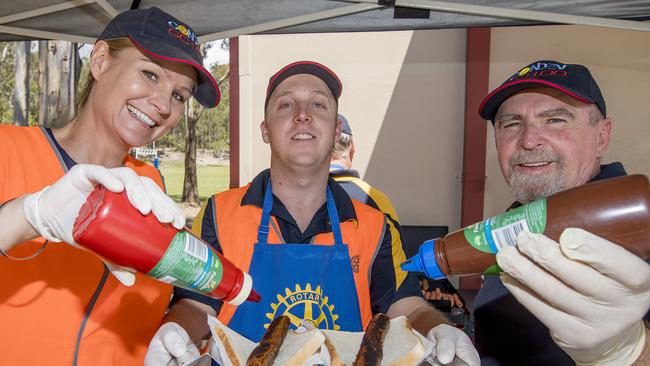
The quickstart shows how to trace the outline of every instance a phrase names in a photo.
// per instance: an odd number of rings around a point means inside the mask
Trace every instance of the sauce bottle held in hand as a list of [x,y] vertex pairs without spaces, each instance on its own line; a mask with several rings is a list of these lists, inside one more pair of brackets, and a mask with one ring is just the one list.
[[153,214],[143,215],[130,204],[125,192],[114,193],[100,186],[90,194],[82,207],[74,223],[73,234],[75,241],[81,246],[115,264],[134,269],[160,281],[191,290],[237,305],[249,300],[257,302],[261,299],[252,287],[252,279],[249,274],[236,267],[210,246],[186,230],[178,230],[171,225],[160,223]]
[[451,233],[442,238],[426,241],[419,247],[419,253],[400,265],[403,270],[423,272],[427,277],[434,279],[443,278],[447,275],[473,275],[480,274],[496,263],[495,254],[504,246],[515,246],[517,234],[524,230],[535,233],[541,233],[557,241],[565,228],[574,227],[583,229],[617,244],[644,259],[650,258],[650,186],[647,177],[642,175],[632,175],[589,183],[551,195]]

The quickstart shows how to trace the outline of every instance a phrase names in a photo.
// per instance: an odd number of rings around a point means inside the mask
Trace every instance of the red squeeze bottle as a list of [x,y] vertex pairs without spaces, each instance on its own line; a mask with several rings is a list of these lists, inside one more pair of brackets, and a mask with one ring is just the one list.
[[87,198],[74,223],[73,234],[75,240],[78,244],[111,262],[121,266],[132,268],[160,281],[201,293],[237,305],[247,300],[258,302],[261,298],[252,288],[252,279],[249,274],[236,267],[210,246],[186,230],[178,230],[171,225],[160,223],[153,214],[143,215],[130,204],[125,192],[114,193],[99,185]]
[[400,265],[403,270],[423,272],[429,277],[435,279],[443,278],[447,275],[472,275],[484,273],[486,269],[497,271],[495,254],[504,247],[516,245],[517,234],[523,230],[535,233],[542,233],[552,239],[557,241],[565,228],[572,227],[580,228],[618,244],[643,259],[650,258],[650,185],[647,177],[643,175],[631,175],[598,181],[572,188],[538,200],[451,233],[442,238],[426,241],[419,247],[419,253]]

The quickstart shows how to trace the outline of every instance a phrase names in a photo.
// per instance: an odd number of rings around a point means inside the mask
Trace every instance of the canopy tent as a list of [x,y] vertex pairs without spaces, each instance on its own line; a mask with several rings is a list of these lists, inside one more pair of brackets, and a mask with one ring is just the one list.
[[[113,16],[132,7],[142,8],[156,6],[188,22],[203,42],[242,35],[296,33],[377,31],[517,26],[555,23],[600,26],[622,29],[650,31],[650,5],[650,0],[452,0],[445,1],[417,0],[187,0],[24,0],[0,2],[0,41],[36,39],[58,39],[91,44]],[[467,33],[467,53],[465,89],[465,117],[463,147],[461,226],[482,220],[486,173],[486,125],[476,114],[477,107],[488,90],[490,35],[489,29],[470,29]],[[230,187],[239,187],[239,99],[231,98],[231,144]],[[238,76],[238,42],[236,38],[231,45],[231,73]],[[234,77],[230,85],[232,95],[239,95],[239,79]],[[461,283],[461,287],[478,287],[476,283]]]
[[341,32],[502,26],[542,24],[546,23],[579,24],[650,31],[650,24],[642,21],[650,18],[650,1],[636,0],[583,0],[575,1],[553,0],[457,0],[448,2],[427,0],[348,0],[344,1],[324,0],[197,0],[186,1],[166,0],[70,0],[66,1],[27,0],[23,1],[7,1],[0,4],[0,41],[35,39],[57,39],[88,43],[93,43],[95,38],[113,16],[132,7],[142,7],[157,6],[170,13],[177,15],[191,24],[202,42],[246,34],[285,33]]

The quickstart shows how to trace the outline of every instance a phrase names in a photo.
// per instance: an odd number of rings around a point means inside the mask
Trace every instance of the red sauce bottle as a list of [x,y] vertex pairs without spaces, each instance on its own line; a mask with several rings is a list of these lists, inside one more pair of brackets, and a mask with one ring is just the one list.
[[100,186],[91,193],[82,207],[74,223],[73,234],[75,240],[78,244],[111,262],[118,265],[134,269],[158,280],[201,293],[237,305],[247,300],[259,301],[260,297],[252,288],[252,280],[249,274],[236,267],[210,246],[186,230],[178,230],[171,225],[160,223],[153,214],[143,215],[129,203],[125,192],[114,193]]
[[420,246],[419,253],[402,264],[403,270],[423,272],[429,277],[434,279],[443,278],[447,275],[472,275],[481,274],[496,263],[495,254],[503,247],[516,245],[517,234],[523,230],[543,234],[557,241],[563,230],[570,227],[581,228],[615,243],[644,259],[650,258],[650,186],[647,177],[642,175],[629,175],[590,183],[566,190],[511,210],[505,213],[453,232],[444,237],[426,241]]

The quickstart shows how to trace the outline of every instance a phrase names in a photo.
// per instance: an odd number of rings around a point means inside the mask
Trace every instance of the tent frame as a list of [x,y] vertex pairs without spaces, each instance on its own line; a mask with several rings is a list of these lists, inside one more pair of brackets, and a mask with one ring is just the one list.
[[[250,35],[333,18],[384,8],[388,5],[394,6],[468,15],[485,16],[507,19],[524,20],[547,23],[582,25],[641,31],[650,31],[650,24],[640,21],[615,19],[599,17],[570,15],[538,11],[513,9],[501,7],[457,3],[445,1],[423,0],[398,0],[392,1],[378,0],[342,0],[355,4],[328,10],[234,29],[205,35],[199,37],[200,42],[206,42],[243,35]],[[55,39],[81,43],[93,44],[95,39],[75,34],[59,33],[2,25],[16,21],[49,14],[72,8],[93,4],[99,5],[111,18],[120,13],[106,0],[68,0],[61,3],[6,16],[0,18],[0,33],[4,33],[42,39]]]

